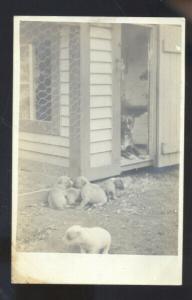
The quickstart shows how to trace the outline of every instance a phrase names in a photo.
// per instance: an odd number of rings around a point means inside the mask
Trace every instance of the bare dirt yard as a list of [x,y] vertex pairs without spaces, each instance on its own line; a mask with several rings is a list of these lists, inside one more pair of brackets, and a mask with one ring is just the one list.
[[70,249],[65,246],[62,240],[66,229],[72,225],[78,224],[85,226],[100,226],[106,229],[110,232],[112,237],[111,254],[153,255],[177,255],[178,229],[178,167],[171,167],[164,169],[155,169],[151,168],[132,171],[122,175],[123,179],[129,183],[123,194],[115,201],[109,202],[105,206],[88,210],[78,210],[74,208],[67,208],[61,211],[52,209],[43,205],[43,200],[48,196],[46,192],[32,194],[28,194],[28,192],[50,187],[57,178],[45,175],[35,174],[25,170],[20,170],[19,183],[19,188],[17,232],[17,245],[18,251],[49,252],[74,252],[78,249]]

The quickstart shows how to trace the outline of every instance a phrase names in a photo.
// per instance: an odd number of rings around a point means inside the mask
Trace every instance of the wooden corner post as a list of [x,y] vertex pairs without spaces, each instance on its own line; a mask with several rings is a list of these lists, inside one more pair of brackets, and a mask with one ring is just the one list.
[[69,84],[70,106],[70,167],[69,165],[70,172],[70,176],[75,177],[81,175],[86,175],[86,171],[87,165],[89,161],[89,45],[88,24],[82,24],[79,26],[74,25],[70,27],[69,48]]

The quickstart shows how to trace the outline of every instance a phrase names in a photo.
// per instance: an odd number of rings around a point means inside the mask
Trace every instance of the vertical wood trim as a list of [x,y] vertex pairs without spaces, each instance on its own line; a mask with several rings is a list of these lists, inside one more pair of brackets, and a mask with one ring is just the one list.
[[112,75],[112,109],[113,113],[112,118],[112,163],[114,167],[114,169],[116,169],[117,174],[120,173],[121,147],[121,94],[120,87],[121,77],[120,70],[118,67],[117,60],[120,60],[121,56],[121,25],[119,24],[115,24],[112,28],[112,60],[113,64]]
[[149,93],[150,97],[149,102],[149,154],[154,163],[156,162],[157,141],[157,58],[158,54],[157,47],[157,43],[158,31],[156,26],[152,26],[151,29],[150,41],[149,64],[150,79],[149,86]]
[[81,174],[87,177],[90,169],[90,39],[89,35],[90,27],[88,24],[80,24],[80,62],[81,60],[80,67],[80,81],[81,91],[80,96],[81,94],[80,101],[80,134],[81,132],[80,141],[80,174]]
[[70,27],[69,32],[69,109],[70,121],[69,125],[70,125],[69,131],[70,145],[70,167],[69,172],[72,177],[78,176],[80,172],[80,154],[81,156],[80,147],[80,138],[81,140],[80,133],[80,32],[78,26],[73,26],[75,27]]
[[160,55],[161,49],[161,34],[160,25],[157,25],[157,63],[158,68],[157,69],[157,87],[156,106],[156,153],[155,166],[157,166],[158,168],[160,153],[159,143],[160,137],[160,114],[159,116],[160,108],[160,77],[161,67],[160,69],[161,63]]

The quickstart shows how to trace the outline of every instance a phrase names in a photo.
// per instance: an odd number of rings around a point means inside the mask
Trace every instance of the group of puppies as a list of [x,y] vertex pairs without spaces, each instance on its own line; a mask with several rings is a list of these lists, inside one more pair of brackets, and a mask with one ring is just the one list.
[[50,208],[57,209],[61,210],[67,207],[72,207],[85,208],[91,206],[97,207],[104,205],[108,201],[117,199],[118,195],[118,190],[124,190],[124,184],[122,178],[111,178],[105,181],[100,185],[93,183],[89,182],[88,179],[83,176],[79,176],[73,181],[67,176],[60,176],[49,192],[48,197],[48,205]]
[[[100,185],[93,183],[89,182],[87,178],[80,176],[73,181],[67,176],[61,176],[54,185],[49,192],[48,197],[48,204],[50,208],[59,209],[63,209],[67,207],[71,207],[84,208],[91,206],[96,207],[104,205],[108,201],[117,199],[118,195],[118,192],[122,191],[125,188],[123,180],[120,178],[111,178],[105,181]],[[105,229],[100,227],[85,227],[78,225],[74,225],[66,230],[63,240],[67,246],[78,246],[80,253],[106,254],[109,252],[111,244],[111,236],[109,232]]]

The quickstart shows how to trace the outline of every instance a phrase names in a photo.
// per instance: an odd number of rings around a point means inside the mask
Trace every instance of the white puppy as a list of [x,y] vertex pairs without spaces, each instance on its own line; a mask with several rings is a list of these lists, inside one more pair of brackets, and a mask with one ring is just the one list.
[[73,183],[73,182],[70,177],[66,176],[65,174],[64,176],[60,176],[57,180],[55,186],[57,186],[57,187],[62,189],[65,190],[68,188],[72,187]]
[[106,194],[108,198],[108,200],[116,200],[120,195],[118,194],[118,190],[123,190],[124,188],[124,184],[122,179],[120,178],[112,178],[108,179],[102,183],[102,187]]
[[73,183],[69,177],[67,176],[61,176],[54,185],[52,189],[49,191],[48,198],[48,205],[50,208],[57,209],[63,209],[68,206],[68,204],[66,196],[66,192],[67,188],[71,187]]
[[68,204],[73,206],[79,204],[81,200],[81,190],[73,187],[70,187],[70,188],[66,190],[66,196]]
[[108,254],[111,244],[111,237],[110,233],[106,230],[100,227],[94,227],[90,228],[86,227],[83,227],[79,225],[75,225],[71,227],[66,231],[63,241],[64,240],[65,241],[67,245],[79,246],[81,254],[82,253]]
[[75,180],[74,185],[76,188],[81,189],[81,196],[82,200],[79,207],[82,208],[83,208],[88,205],[100,206],[104,205],[107,201],[107,197],[104,191],[99,185],[95,184],[89,182],[88,179],[82,176],[80,176]]

